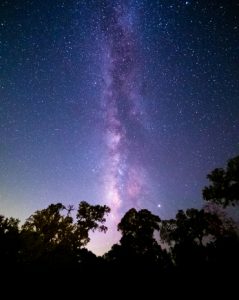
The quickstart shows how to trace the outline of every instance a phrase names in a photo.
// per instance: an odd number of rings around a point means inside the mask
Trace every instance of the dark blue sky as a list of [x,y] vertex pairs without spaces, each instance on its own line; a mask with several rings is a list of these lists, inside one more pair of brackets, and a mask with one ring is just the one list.
[[[201,190],[207,183],[206,176],[214,167],[224,166],[228,159],[239,153],[239,6],[236,1],[225,0],[197,1],[142,1],[71,1],[8,1],[2,0],[0,7],[0,212],[23,220],[36,210],[57,202],[76,205],[82,200],[95,204],[108,204],[112,209],[112,224],[116,222],[129,207],[146,208],[165,218],[173,217],[178,209],[203,206]],[[104,247],[98,240],[93,247],[99,254]]]

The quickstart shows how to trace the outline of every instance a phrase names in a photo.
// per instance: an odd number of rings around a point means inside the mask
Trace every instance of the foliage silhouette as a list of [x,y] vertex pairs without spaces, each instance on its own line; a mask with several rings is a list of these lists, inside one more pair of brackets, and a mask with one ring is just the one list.
[[203,198],[207,201],[211,201],[221,205],[224,207],[231,205],[233,206],[239,202],[239,156],[236,156],[228,161],[227,166],[225,170],[221,168],[217,168],[207,175],[207,177],[211,183],[208,187],[203,188]]
[[152,214],[149,210],[143,209],[137,212],[136,209],[132,208],[125,214],[118,225],[118,229],[122,234],[120,241],[120,245],[116,244],[112,246],[111,250],[105,255],[106,260],[110,262],[125,264],[125,263],[133,265],[133,264],[150,265],[154,264],[159,265],[163,268],[170,265],[170,260],[167,253],[163,250],[156,240],[154,236],[155,231],[159,231],[159,225],[161,221],[159,217]]
[[[228,240],[231,240],[235,246],[238,242],[238,238],[235,223],[233,227],[233,221],[225,216],[223,218],[214,212],[214,213],[207,211],[204,209],[199,210],[195,209],[189,209],[185,211],[179,210],[176,216],[176,219],[162,221],[160,233],[162,241],[168,243],[172,257],[172,258],[177,267],[195,269],[202,269],[209,265],[213,259],[215,262],[214,256],[220,257],[218,250],[218,246],[225,249],[229,252],[233,250],[226,246]],[[234,257],[235,261],[237,258],[235,255]]]
[[90,240],[89,235],[89,231],[92,230],[106,231],[108,227],[102,225],[105,221],[104,215],[109,213],[110,209],[106,206],[99,206],[101,205],[92,206],[85,202],[81,202],[78,208],[76,218],[78,223],[75,223],[71,214],[72,207],[66,210],[65,206],[60,203],[56,204],[52,204],[47,208],[40,211],[37,211],[29,217],[23,226],[21,234],[24,244],[21,259],[24,262],[33,262],[43,264],[74,264],[82,260],[81,255],[81,248],[87,244]]
[[19,232],[19,221],[18,219],[10,218],[5,218],[4,216],[0,215],[0,265],[9,264],[7,265],[13,264],[17,262],[18,253],[19,251],[21,246],[21,242]]
[[112,246],[111,250],[102,257],[98,257],[85,247],[90,240],[89,231],[106,232],[106,215],[110,212],[110,208],[105,205],[91,205],[84,201],[79,204],[74,217],[72,216],[73,206],[66,207],[60,203],[50,205],[46,208],[35,212],[28,218],[20,229],[19,220],[12,218],[6,218],[0,214],[0,266],[26,266],[38,270],[42,267],[47,269],[60,270],[64,267],[71,267],[84,274],[92,267],[94,274],[102,274],[103,268],[116,269],[121,266],[126,267],[140,274],[144,272],[148,266],[159,275],[169,272],[175,274],[186,271],[192,274],[208,271],[221,274],[222,272],[231,273],[239,268],[239,241],[238,226],[226,213],[224,208],[231,204],[235,205],[238,201],[238,186],[239,156],[229,160],[226,170],[220,169],[214,170],[208,177],[212,183],[209,187],[204,188],[203,195],[208,202],[201,210],[192,208],[185,211],[179,210],[174,219],[162,220],[145,208],[137,211],[134,207],[125,213],[118,225],[121,236],[119,243]]

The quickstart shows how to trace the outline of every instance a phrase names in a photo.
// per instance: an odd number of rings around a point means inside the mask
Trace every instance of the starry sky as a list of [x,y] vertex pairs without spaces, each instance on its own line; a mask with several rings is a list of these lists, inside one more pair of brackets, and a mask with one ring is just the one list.
[[0,4],[0,213],[25,220],[31,213],[52,203],[77,204],[83,200],[93,204],[107,204],[113,209],[108,221],[109,233],[103,237],[99,235],[93,236],[89,247],[97,254],[101,254],[119,239],[115,229],[122,215],[131,207],[148,209],[163,219],[174,217],[177,210],[192,207],[200,208],[203,204],[201,190],[207,184],[206,175],[216,167],[225,166],[227,159],[239,154],[239,3],[229,0],[160,0],[156,1],[138,0],[66,1],[2,0]]

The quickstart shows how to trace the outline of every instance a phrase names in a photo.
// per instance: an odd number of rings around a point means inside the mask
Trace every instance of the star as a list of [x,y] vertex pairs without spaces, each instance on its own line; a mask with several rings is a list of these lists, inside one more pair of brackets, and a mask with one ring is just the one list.
[[[237,1],[218,0],[204,1],[148,1],[74,1],[52,0],[50,5],[43,5],[41,1],[14,1],[2,0],[0,30],[1,42],[1,86],[0,129],[1,192],[0,211],[7,216],[17,217],[23,222],[35,211],[57,202],[77,206],[80,198],[92,204],[106,204],[111,207],[114,221],[109,227],[111,232],[126,211],[131,208],[145,208],[165,219],[173,218],[179,209],[203,206],[202,189],[209,171],[224,164],[230,158],[238,155],[239,110],[238,99],[239,76],[238,61],[239,38],[238,31]],[[112,244],[116,235],[112,233],[101,238],[99,243]]]

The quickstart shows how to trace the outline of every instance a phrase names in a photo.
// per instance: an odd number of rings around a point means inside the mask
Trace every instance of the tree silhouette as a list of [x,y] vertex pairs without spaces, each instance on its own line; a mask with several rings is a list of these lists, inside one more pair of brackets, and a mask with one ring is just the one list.
[[108,213],[111,210],[106,206],[102,206],[98,205],[94,206],[82,201],[79,205],[76,217],[78,221],[75,223],[71,215],[72,207],[66,209],[64,205],[60,203],[56,204],[52,204],[45,209],[36,212],[28,218],[22,228],[21,234],[24,242],[24,248],[22,252],[22,258],[23,262],[32,262],[52,264],[57,264],[61,263],[65,264],[76,263],[79,261],[80,253],[81,248],[89,242],[89,231],[92,230],[106,231],[108,227],[102,225],[105,221],[104,215]]
[[238,225],[233,219],[229,217],[227,212],[220,206],[213,202],[209,202],[204,206],[204,210],[213,214],[216,214],[221,221],[221,226],[218,227],[216,237],[213,242],[208,245],[208,260],[210,264],[212,269],[221,271],[226,269],[234,267],[235,269],[239,267],[239,236]]
[[94,233],[94,231],[97,230],[105,232],[107,231],[107,227],[104,224],[106,220],[104,215],[110,213],[110,208],[105,205],[103,206],[97,205],[93,206],[89,204],[86,202],[82,201],[79,205],[79,207],[77,213],[77,226],[80,232],[81,238],[83,245],[87,244],[89,241],[89,232],[91,229]]
[[130,247],[136,251],[134,252],[143,254],[147,252],[151,248],[157,244],[157,243],[153,235],[155,230],[159,230],[159,224],[161,221],[159,217],[153,214],[149,211],[147,209],[143,209],[138,212],[133,208],[126,213],[118,225],[118,230],[122,233],[122,237],[120,241],[121,245],[125,245]]
[[221,168],[217,168],[207,175],[207,177],[211,183],[209,186],[203,189],[203,198],[207,201],[211,201],[226,207],[229,205],[233,205],[233,206],[239,202],[239,156],[229,159],[227,166],[225,170]]
[[[229,160],[226,170],[218,168],[208,175],[211,185],[203,189],[203,196],[209,202],[201,209],[190,208],[185,211],[179,210],[174,219],[163,220],[146,209],[137,211],[134,207],[125,213],[118,225],[118,229],[122,235],[118,244],[113,245],[110,251],[100,258],[84,247],[90,242],[89,231],[107,232],[105,216],[111,211],[107,205],[91,205],[86,202],[80,202],[73,216],[74,207],[71,205],[67,207],[60,203],[50,205],[46,208],[33,213],[19,230],[19,220],[12,218],[6,218],[0,214],[0,266],[7,266],[12,265],[29,266],[34,269],[49,267],[53,270],[67,266],[73,267],[83,274],[92,267],[94,272],[98,270],[102,275],[102,267],[129,266],[135,275],[143,271],[148,272],[147,266],[159,275],[161,271],[182,271],[199,271],[228,272],[239,267],[239,241],[238,226],[227,214],[224,208],[231,204],[235,205],[239,200],[239,156]],[[156,237],[160,231],[160,240]],[[167,250],[162,249],[163,242]],[[164,277],[167,272],[162,272]]]
[[215,227],[217,234],[216,233],[217,238],[223,236],[233,235],[237,232],[238,228],[238,224],[229,216],[227,211],[221,206],[217,204],[214,202],[208,202],[204,205],[203,209],[204,211],[213,215],[215,215],[219,218],[221,222],[220,225],[222,226]]
[[169,244],[171,250],[173,259],[177,266],[185,268],[205,267],[208,262],[216,253],[218,245],[225,246],[226,240],[233,240],[234,244],[237,239],[236,228],[232,225],[232,221],[225,217],[219,216],[215,213],[205,210],[189,209],[185,211],[179,210],[176,216],[176,219],[162,221],[160,233],[161,240]]
[[162,224],[160,234],[162,240],[170,244],[177,244],[187,242],[195,243],[198,245],[203,245],[203,239],[210,235],[215,236],[219,232],[222,225],[222,221],[218,217],[217,215],[206,212],[203,210],[198,210],[193,208],[185,211],[181,210],[180,209],[176,215],[176,219],[162,221]]
[[152,213],[146,209],[143,209],[137,212],[136,209],[132,208],[125,214],[118,225],[118,229],[122,234],[120,241],[120,245],[117,244],[113,245],[111,249],[105,256],[106,259],[112,262],[125,263],[130,264],[145,265],[155,264],[160,265],[163,269],[169,262],[169,258],[165,250],[164,252],[161,247],[157,242],[154,236],[154,232],[159,229],[160,218]]
[[185,211],[179,210],[174,221],[173,219],[167,221],[163,221],[160,232],[160,236],[162,240],[170,245],[172,253],[173,258],[176,264],[180,266],[187,264],[191,264],[195,259],[199,260],[199,253],[202,248],[202,239],[204,235],[205,230],[207,230],[207,223],[203,218],[203,214],[195,209]]
[[17,262],[18,254],[21,244],[19,232],[19,221],[18,219],[10,218],[5,218],[4,216],[0,215],[0,265],[7,265],[12,264]]

